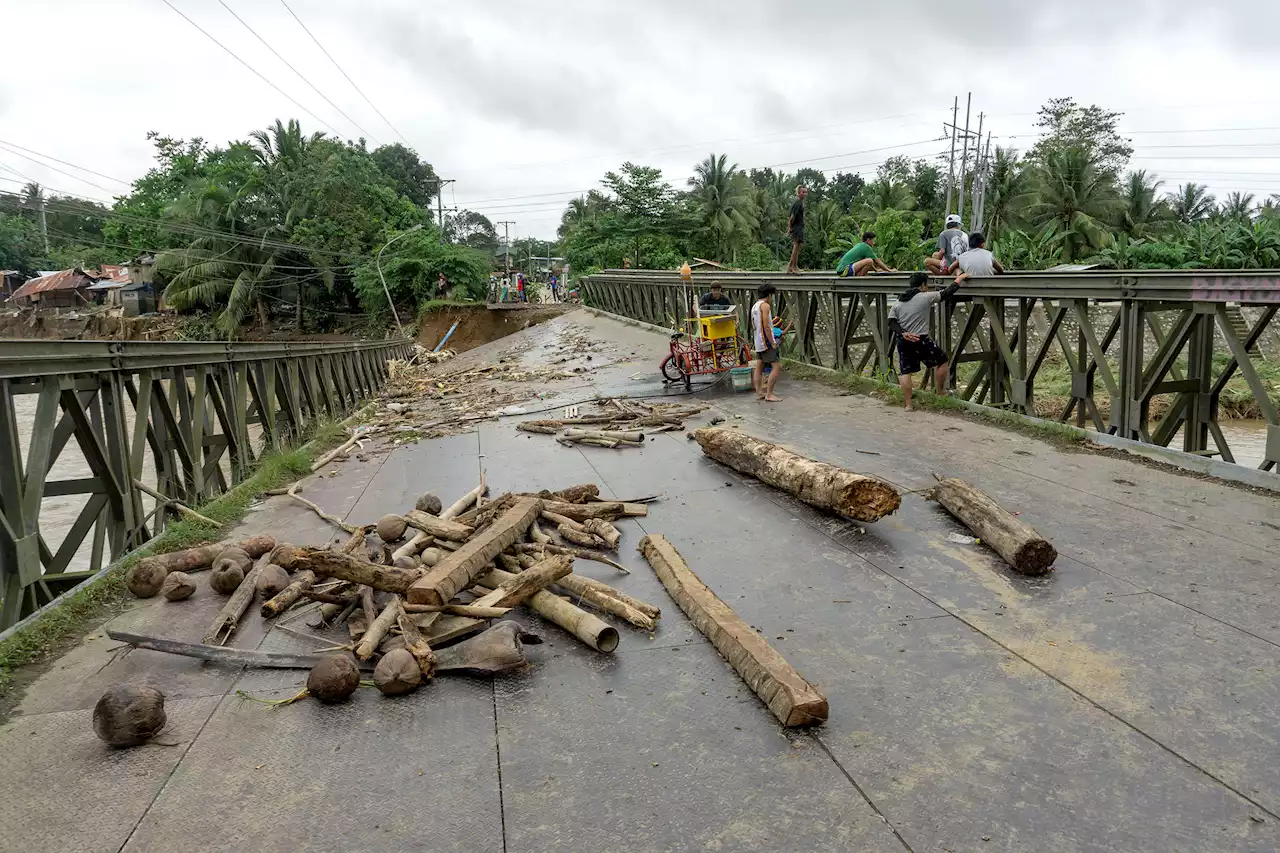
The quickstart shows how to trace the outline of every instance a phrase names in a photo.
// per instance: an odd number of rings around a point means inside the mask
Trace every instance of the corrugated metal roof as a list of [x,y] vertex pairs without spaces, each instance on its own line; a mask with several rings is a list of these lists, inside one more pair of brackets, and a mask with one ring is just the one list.
[[33,294],[58,290],[75,290],[89,285],[94,281],[82,271],[77,269],[69,269],[29,280],[12,293],[11,299],[29,297]]

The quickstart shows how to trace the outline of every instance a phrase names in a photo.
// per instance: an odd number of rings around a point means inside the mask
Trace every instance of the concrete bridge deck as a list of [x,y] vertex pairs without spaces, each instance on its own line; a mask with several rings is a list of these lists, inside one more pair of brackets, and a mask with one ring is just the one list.
[[[878,401],[784,379],[785,405],[769,407],[719,389],[699,394],[734,424],[812,455],[917,490],[931,484],[933,472],[966,478],[997,495],[1055,542],[1062,556],[1047,579],[1014,577],[991,553],[947,541],[958,525],[917,494],[906,494],[900,513],[873,526],[833,520],[709,461],[681,434],[658,435],[641,450],[569,449],[499,422],[344,465],[306,487],[310,499],[358,524],[404,508],[425,488],[450,498],[473,486],[482,467],[494,489],[557,487],[594,480],[615,497],[663,492],[647,518],[623,523],[626,577],[590,564],[581,570],[663,607],[662,625],[652,637],[625,627],[617,654],[600,656],[533,616],[520,616],[546,639],[526,672],[494,681],[442,678],[407,699],[388,700],[367,689],[341,707],[305,702],[272,711],[236,696],[237,689],[278,698],[296,692],[306,673],[229,669],[142,651],[119,654],[98,630],[35,682],[0,735],[0,847],[26,851],[680,851],[1274,851],[1280,847],[1280,555],[1277,499],[1111,457],[1068,450],[956,416],[901,412]],[[832,717],[810,733],[786,733],[674,605],[634,547],[645,531],[667,534],[706,582],[829,696]],[[565,403],[601,393],[654,393],[663,337],[576,312],[461,356],[476,361],[515,348],[532,360],[572,328],[607,342],[609,365],[548,386]],[[110,752],[91,734],[91,708],[106,684],[147,679],[168,693],[172,744]],[[120,628],[195,640],[222,601],[200,594],[186,606],[142,601],[113,622]],[[332,530],[305,511],[273,498],[242,525],[296,542],[326,542]],[[240,646],[305,652],[314,645],[250,618],[234,640]]]

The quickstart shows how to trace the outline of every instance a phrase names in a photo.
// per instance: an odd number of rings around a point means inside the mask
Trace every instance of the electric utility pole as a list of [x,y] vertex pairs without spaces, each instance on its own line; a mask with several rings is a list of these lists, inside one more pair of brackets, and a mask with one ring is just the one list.
[[978,197],[977,209],[974,220],[974,229],[986,234],[983,224],[985,216],[985,197],[988,184],[988,178],[991,166],[990,161],[990,152],[991,134],[989,131],[982,160],[981,181],[981,188]]
[[949,170],[946,194],[946,201],[944,213],[944,217],[950,214],[955,175],[955,159],[956,125],[958,118],[958,96],[956,95],[953,107],[953,120],[950,126],[951,130],[951,140]]
[[456,179],[437,179],[438,221],[440,236],[440,241],[443,246],[445,242],[443,220],[443,203],[442,201],[444,185],[448,184],[455,183]]
[[516,224],[514,221],[502,221],[495,224],[504,226],[504,250],[505,260],[504,262],[505,274],[509,279],[510,269],[510,247],[509,226]]
[[967,159],[970,137],[970,121],[972,94],[969,93],[966,111],[966,119],[959,172],[958,193],[958,200],[956,212],[962,216],[965,203],[965,175],[967,164]]
[[[982,179],[982,144],[984,113],[980,113],[975,149],[975,167],[973,172],[972,205],[969,232],[980,230],[977,224],[979,183]],[[963,214],[963,210],[959,211]]]

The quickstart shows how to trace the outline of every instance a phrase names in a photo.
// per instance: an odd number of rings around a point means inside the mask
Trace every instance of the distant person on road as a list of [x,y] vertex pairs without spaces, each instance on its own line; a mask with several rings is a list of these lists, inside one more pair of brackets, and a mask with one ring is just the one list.
[[510,279],[509,275],[504,275],[501,284],[501,302],[505,303],[509,301],[510,293]]
[[524,276],[522,273],[518,273],[516,286],[517,294],[517,301],[523,303],[527,301],[526,294],[526,284]]
[[699,299],[699,308],[716,310],[721,309],[728,309],[733,307],[733,303],[730,297],[724,293],[722,283],[718,281],[713,281],[710,286],[710,290]]
[[789,213],[787,231],[793,242],[792,252],[786,272],[790,274],[798,274],[800,270],[798,264],[805,237],[804,232],[804,200],[807,196],[808,190],[806,186],[801,185],[796,188],[796,197],[790,208]]
[[970,249],[960,256],[948,269],[948,274],[954,274],[959,273],[956,279],[957,284],[968,278],[979,277],[987,277],[1004,274],[1004,268],[991,252],[985,248],[985,236],[979,232],[974,232],[969,239]]
[[[757,399],[769,402],[781,402],[781,398],[775,396],[773,392],[781,372],[780,357],[776,339],[774,335],[773,319],[771,311],[771,298],[777,289],[771,284],[764,284],[759,287],[759,299],[751,309],[751,324],[753,339],[753,347],[756,357],[753,373],[753,384]],[[764,374],[765,364],[771,365],[772,369],[767,378]]]
[[954,295],[960,284],[955,282],[943,291],[931,291],[929,275],[921,271],[911,276],[908,290],[904,292],[890,311],[889,326],[898,339],[899,375],[906,411],[912,411],[912,378],[920,369],[921,362],[933,370],[936,394],[944,395],[949,365],[947,356],[928,334],[932,306]]
[[558,292],[558,279],[556,275],[551,275],[549,279],[549,288],[552,302],[554,303],[559,301]]
[[843,255],[838,264],[836,270],[837,275],[844,277],[853,276],[864,276],[872,271],[895,272],[880,260],[874,248],[876,237],[875,233],[871,231],[862,233],[862,240]]
[[949,214],[946,218],[946,229],[938,235],[936,245],[938,250],[925,261],[926,269],[935,276],[945,275],[953,262],[969,249],[968,235],[962,228],[962,220],[958,214]]

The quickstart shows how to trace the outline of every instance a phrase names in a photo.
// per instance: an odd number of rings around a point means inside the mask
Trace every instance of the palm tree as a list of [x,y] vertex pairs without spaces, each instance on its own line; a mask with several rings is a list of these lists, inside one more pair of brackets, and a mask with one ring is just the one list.
[[988,241],[996,241],[1020,220],[1022,213],[1034,199],[1034,175],[1015,149],[997,147],[988,185],[985,213]]
[[688,182],[698,206],[698,214],[703,228],[709,235],[719,260],[725,260],[733,248],[749,236],[755,213],[750,181],[736,164],[728,165],[726,155],[713,154],[695,167],[695,174]]
[[291,119],[286,127],[278,118],[272,127],[266,130],[255,130],[249,134],[252,141],[251,148],[258,162],[268,168],[278,165],[283,165],[290,170],[300,168],[305,161],[308,154],[325,135],[320,131],[304,137],[299,122],[295,119]]
[[1252,220],[1258,209],[1254,202],[1255,196],[1251,193],[1236,191],[1228,194],[1221,206],[1221,213],[1226,219],[1245,221]]
[[1101,166],[1091,151],[1074,145],[1068,148],[1050,151],[1037,169],[1037,200],[1029,209],[1030,216],[1039,228],[1052,229],[1054,239],[1062,248],[1064,262],[1072,262],[1105,244],[1110,237],[1105,224],[1112,218],[1118,204],[1112,174]]
[[888,210],[908,211],[914,209],[915,201],[908,184],[897,182],[887,175],[866,185],[862,194],[863,204],[859,213],[865,220],[873,221],[882,213]]
[[806,215],[806,240],[814,245],[819,252],[823,252],[828,244],[828,239],[836,224],[843,215],[839,203],[833,199],[824,199],[812,208]]
[[1212,215],[1216,208],[1216,198],[1208,192],[1207,187],[1193,182],[1179,186],[1177,192],[1168,194],[1166,198],[1177,221],[1183,224],[1190,224],[1201,221]]
[[1167,207],[1155,198],[1164,181],[1149,178],[1145,169],[1129,172],[1120,193],[1121,206],[1117,223],[1122,232],[1132,238],[1139,238],[1150,234],[1154,226],[1166,211]]

